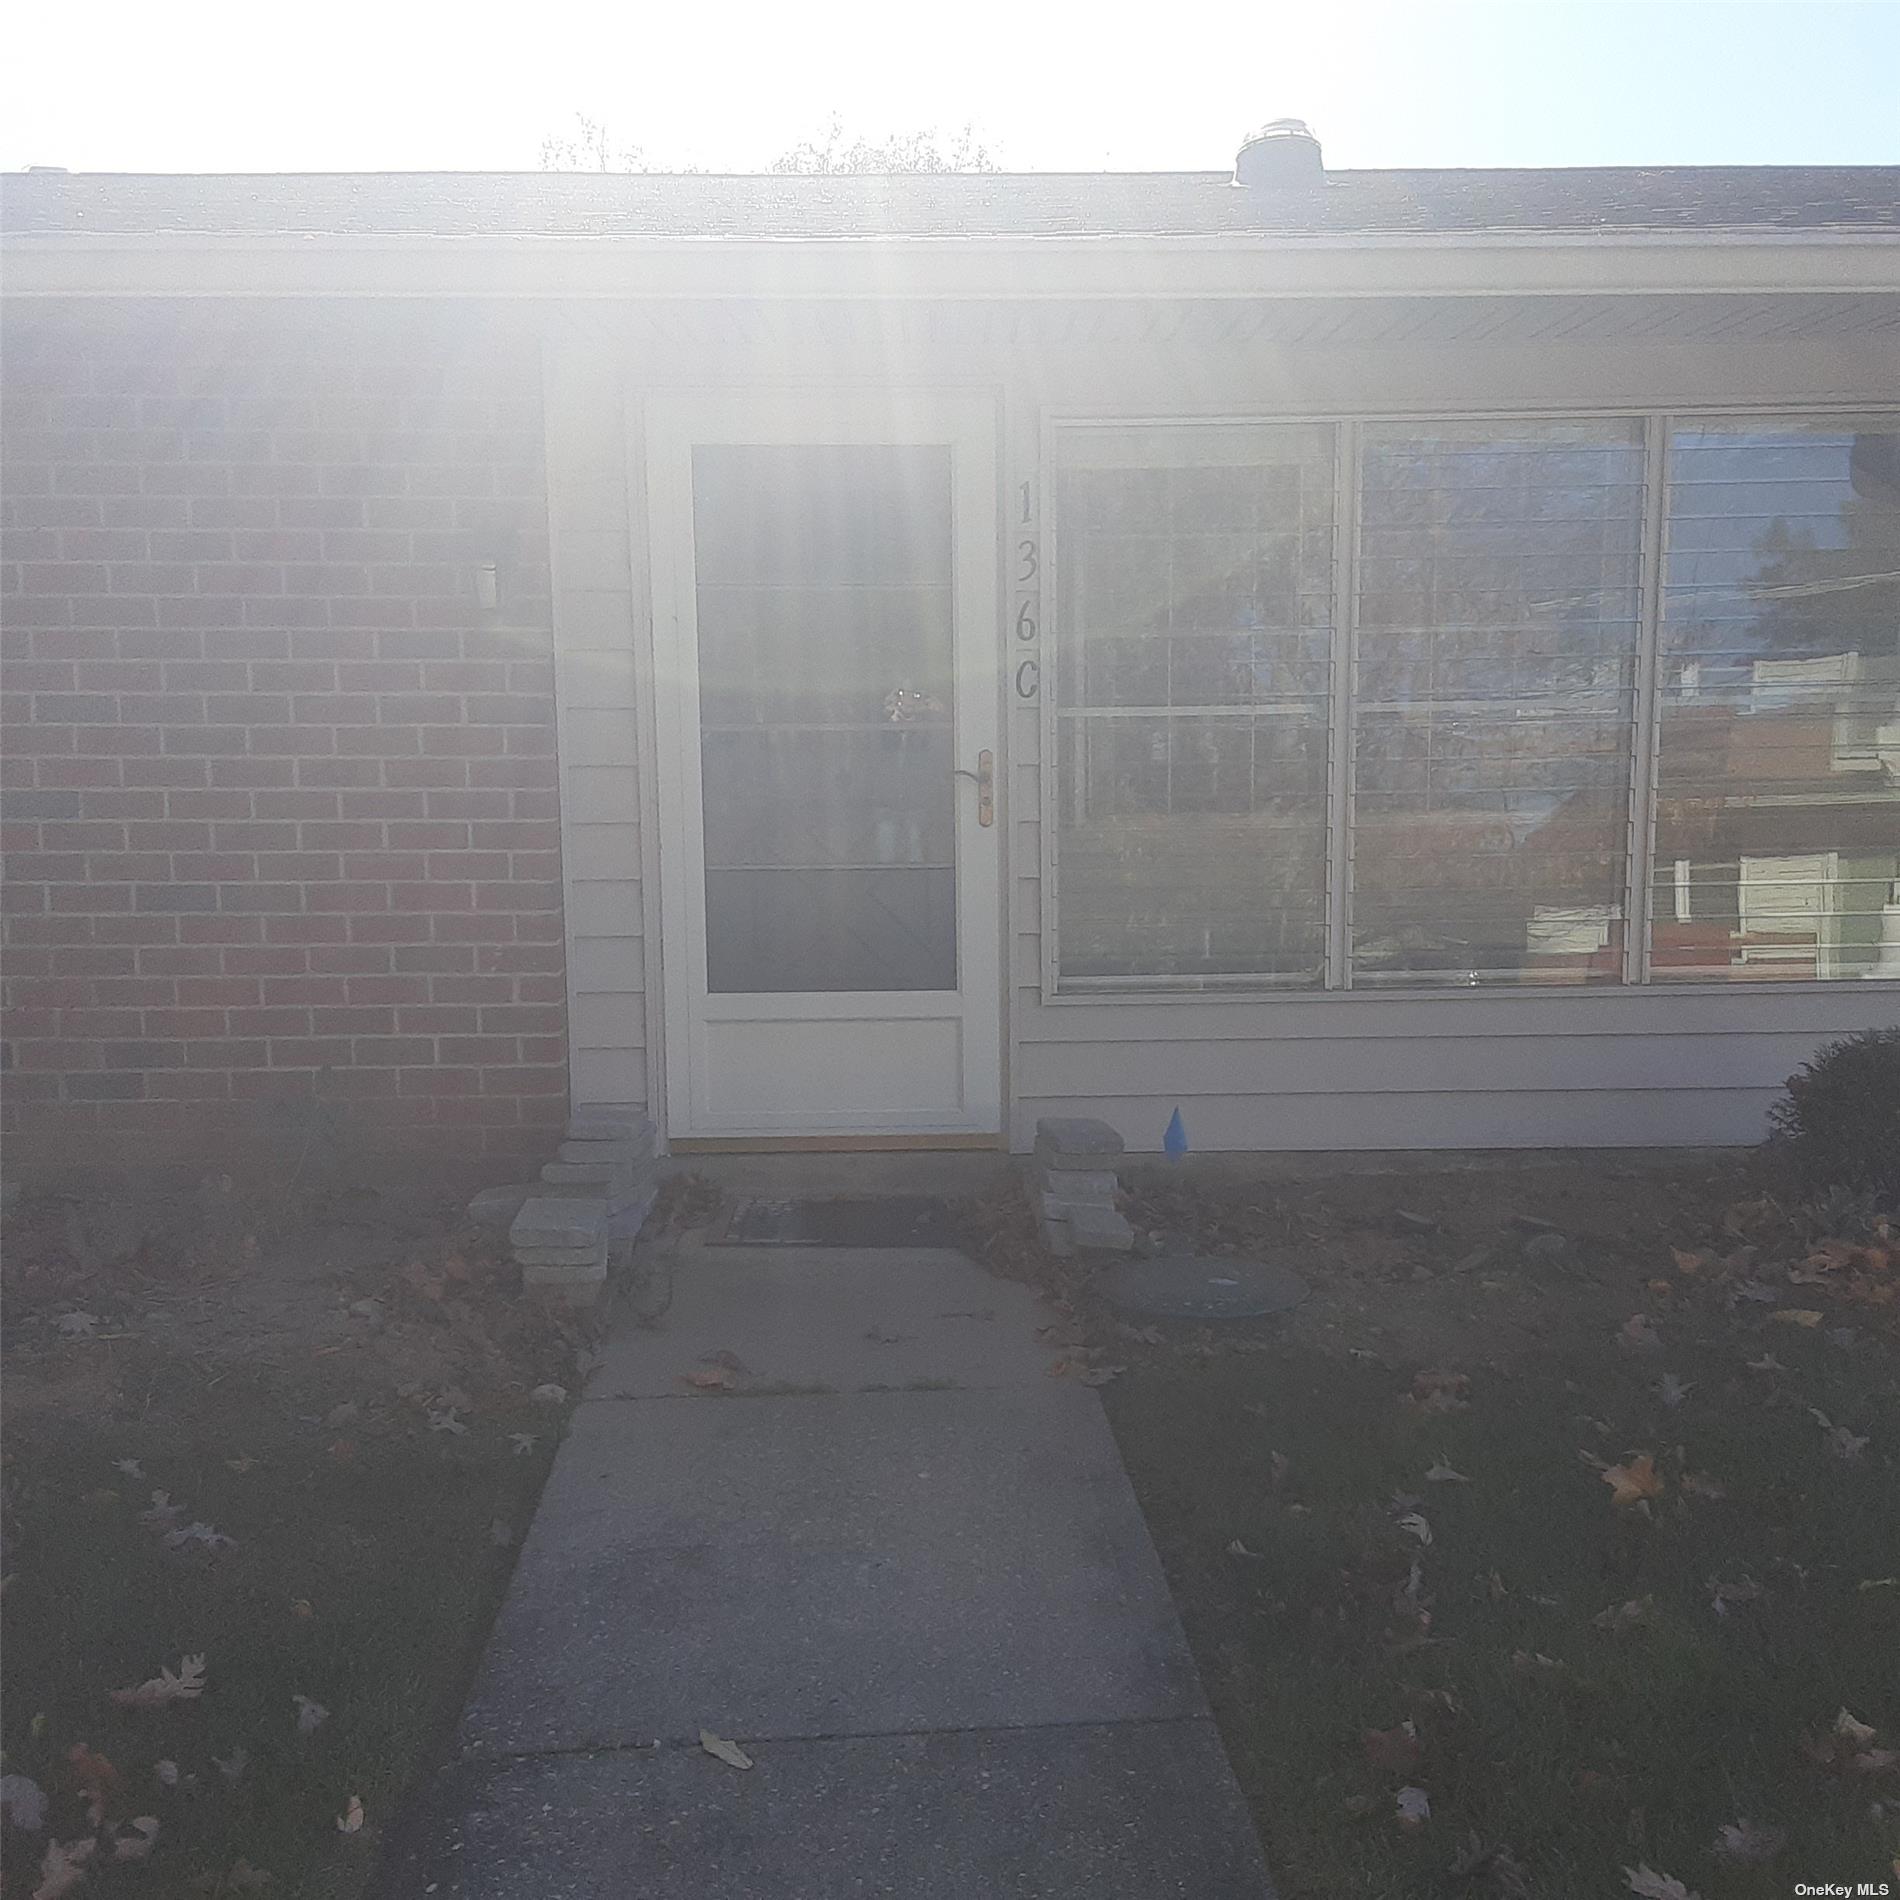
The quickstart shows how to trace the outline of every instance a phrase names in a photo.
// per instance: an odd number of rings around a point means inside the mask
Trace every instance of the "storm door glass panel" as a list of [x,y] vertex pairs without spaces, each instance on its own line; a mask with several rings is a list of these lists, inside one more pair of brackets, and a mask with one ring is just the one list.
[[955,990],[957,982],[952,731],[951,463],[948,447],[700,446],[692,453],[708,986],[709,993]]
[[1350,951],[1353,985],[1595,984],[1621,980],[1644,488],[1642,428],[1632,421],[1369,425],[1362,436]]
[[1671,431],[1659,680],[1660,733],[1651,915],[1651,975],[1660,981],[1900,979],[1900,427],[1893,419],[1699,420]]
[[1325,980],[1328,774],[1333,606],[1333,430],[1322,427],[1211,424],[1070,432],[1058,445],[1057,903],[1059,986],[1069,990],[1317,987]]

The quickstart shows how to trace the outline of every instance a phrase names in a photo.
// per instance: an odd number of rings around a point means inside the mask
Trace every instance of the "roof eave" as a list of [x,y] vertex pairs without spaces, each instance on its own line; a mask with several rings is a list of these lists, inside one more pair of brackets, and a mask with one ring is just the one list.
[[1755,227],[1685,231],[1519,231],[990,237],[794,238],[559,236],[294,236],[11,234],[0,240],[6,268],[0,286],[9,297],[478,296],[492,298],[1024,299],[1552,294],[1900,293],[1900,231],[1837,227],[1776,231]]

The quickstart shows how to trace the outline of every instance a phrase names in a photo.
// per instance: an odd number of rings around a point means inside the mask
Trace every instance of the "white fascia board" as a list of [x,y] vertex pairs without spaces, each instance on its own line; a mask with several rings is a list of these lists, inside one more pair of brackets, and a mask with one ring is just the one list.
[[1588,233],[962,239],[629,239],[590,237],[391,237],[13,236],[4,240],[0,287],[9,297],[475,296],[510,299],[570,298],[864,300],[1239,298],[1900,292],[1900,233],[1819,230],[1802,232]]

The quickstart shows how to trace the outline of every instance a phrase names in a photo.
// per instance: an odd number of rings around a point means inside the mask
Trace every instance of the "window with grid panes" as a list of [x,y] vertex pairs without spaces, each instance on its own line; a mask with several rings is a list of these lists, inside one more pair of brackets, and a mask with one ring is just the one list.
[[[1893,418],[1648,418],[1074,429],[1058,434],[1057,925],[1059,989],[1612,985],[1628,968],[1631,878],[1649,877],[1645,972],[1651,981],[1900,979],[1900,427]],[[1350,441],[1355,585],[1343,638],[1334,631],[1335,455]],[[1666,449],[1659,604],[1643,600],[1647,431]],[[1655,724],[1636,731],[1645,609],[1656,615]],[[1347,928],[1328,956],[1328,838],[1350,888],[1333,894]],[[1328,730],[1342,720],[1351,735],[1350,771],[1328,772]],[[1630,821],[1652,803],[1655,834],[1631,866]],[[1354,659],[1336,709],[1328,654],[1350,646]]]
[[1670,430],[1658,687],[1660,730],[1650,914],[1650,969],[1653,980],[1838,980],[1900,976],[1900,427],[1894,419],[1679,419]]
[[1058,681],[1055,755],[1060,979],[1066,988],[1304,987],[1324,983],[1327,939],[1327,804],[1333,595],[1334,431],[1328,427],[1195,425],[1160,429],[1088,429],[1063,432],[1057,476]]
[[1642,425],[1634,421],[1470,422],[1368,425],[1361,431],[1351,834],[1351,979],[1354,985],[1600,984],[1622,980],[1626,925],[1627,841],[1641,597],[1644,472]]

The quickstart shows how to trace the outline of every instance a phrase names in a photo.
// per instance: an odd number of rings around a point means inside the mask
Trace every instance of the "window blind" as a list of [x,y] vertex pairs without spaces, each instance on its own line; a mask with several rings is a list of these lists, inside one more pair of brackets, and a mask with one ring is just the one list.
[[1089,434],[1058,473],[1058,712],[1056,754],[1061,966],[1065,983],[1074,986],[1317,986],[1325,975],[1328,745],[1333,589],[1333,442],[1330,428],[1285,427]]
[[1634,681],[1639,632],[1644,456],[1640,425],[1621,422],[1471,423],[1369,426],[1362,436],[1351,828],[1353,984],[1609,983],[1622,977]]

